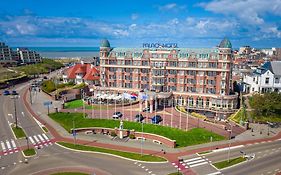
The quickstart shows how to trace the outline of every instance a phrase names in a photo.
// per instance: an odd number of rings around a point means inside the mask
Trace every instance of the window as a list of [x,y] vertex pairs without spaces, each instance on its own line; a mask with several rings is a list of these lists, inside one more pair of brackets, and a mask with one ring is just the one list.
[[269,84],[269,78],[266,78],[265,80],[265,84]]
[[275,79],[275,83],[278,84],[279,84],[279,78],[277,76]]

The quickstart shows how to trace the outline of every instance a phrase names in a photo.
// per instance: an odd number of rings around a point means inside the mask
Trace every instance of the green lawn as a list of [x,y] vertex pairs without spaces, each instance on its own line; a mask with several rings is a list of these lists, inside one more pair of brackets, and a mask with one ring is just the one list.
[[247,112],[245,108],[240,108],[238,111],[230,116],[229,119],[235,122],[236,123],[241,124],[243,124],[239,122],[243,121],[241,122],[246,122],[247,120]]
[[120,156],[123,157],[132,159],[137,160],[153,162],[162,162],[167,160],[164,158],[152,155],[143,155],[136,153],[125,152],[116,150],[113,150],[96,147],[87,146],[83,145],[79,145],[77,144],[75,145],[71,143],[62,142],[58,142],[58,144],[72,149],[88,151],[98,152],[107,153]]
[[15,126],[11,126],[14,133],[16,137],[16,138],[20,139],[18,138],[22,138],[26,137],[26,135],[22,128],[18,126],[17,129]]
[[32,148],[28,149],[27,149],[23,151],[24,155],[27,156],[31,156],[36,154],[35,150]]
[[168,174],[169,175],[184,175],[180,172],[176,172]]
[[[171,139],[176,141],[178,147],[182,147],[187,146],[199,144],[206,143],[210,141],[210,137],[212,137],[214,141],[224,140],[224,137],[201,128],[195,128],[188,131],[181,130],[176,128],[172,128],[164,126],[149,124],[144,124],[144,132],[151,133],[164,136]],[[70,132],[73,124],[72,121],[74,118],[76,128],[93,127],[101,127],[112,128],[119,127],[120,121],[116,120],[98,119],[83,118],[83,113],[53,113],[49,115],[49,116],[63,127],[69,132]],[[136,122],[132,122],[124,121],[124,128],[132,130],[133,129],[137,131],[141,131],[141,124]]]
[[216,168],[221,169],[237,164],[241,162],[246,161],[246,158],[241,157],[237,157],[237,158],[230,159],[229,163],[228,160],[223,161],[219,162],[217,162],[213,164]]
[[[67,109],[71,109],[83,107],[83,101],[81,100],[75,100],[73,101],[72,101],[65,103],[65,108]],[[89,105],[85,103],[85,108],[88,109],[101,110],[99,109],[103,110],[107,110],[107,107],[103,105],[99,106],[101,105]],[[112,107],[108,107],[109,110]]]
[[50,175],[88,175],[90,174],[76,172],[59,172],[61,173],[56,173]]

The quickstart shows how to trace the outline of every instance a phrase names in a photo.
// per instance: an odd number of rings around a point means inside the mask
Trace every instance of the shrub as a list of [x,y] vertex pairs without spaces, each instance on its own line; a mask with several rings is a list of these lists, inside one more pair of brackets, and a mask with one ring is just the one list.
[[111,131],[110,135],[113,137],[116,137],[118,135],[114,132],[116,131]]
[[130,134],[129,137],[131,139],[135,139],[135,135],[134,134]]

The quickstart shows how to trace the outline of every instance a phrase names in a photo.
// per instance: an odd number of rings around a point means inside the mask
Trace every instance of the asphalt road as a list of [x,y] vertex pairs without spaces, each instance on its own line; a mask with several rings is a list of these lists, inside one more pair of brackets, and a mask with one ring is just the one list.
[[[28,158],[28,164],[23,162],[24,158],[20,151],[12,154],[4,155],[0,158],[0,175],[27,175],[53,168],[70,167],[76,166],[77,167],[84,167],[93,168],[97,170],[100,170],[106,174],[122,175],[127,174],[134,174],[138,175],[149,174],[165,175],[172,172],[176,171],[174,167],[169,163],[144,163],[133,161],[123,159],[107,155],[92,153],[83,153],[67,150],[56,145],[52,144],[53,145],[44,146],[40,149],[36,149],[37,153],[35,157]],[[17,145],[17,146],[26,145],[25,139],[15,139],[7,122],[13,123],[16,118],[7,115],[9,114],[14,114],[14,103],[10,96],[0,96],[0,116],[0,124],[1,140],[14,139]],[[27,136],[32,136],[42,134],[42,130],[34,120],[27,112],[21,99],[17,99],[16,103],[17,109],[18,123],[24,130]],[[20,91],[20,97],[22,97],[22,91]],[[22,87],[18,88],[22,90]]]
[[[230,158],[234,158],[237,157],[242,156],[242,153],[239,151],[243,151],[247,155],[251,155],[255,154],[254,159],[251,160],[241,164],[221,171],[223,174],[236,175],[246,174],[249,175],[268,174],[268,175],[277,173],[277,172],[281,170],[281,140],[276,140],[278,141],[267,142],[258,144],[248,145],[244,147],[234,149],[230,149]],[[224,150],[226,151],[215,152],[210,154],[206,154],[205,157],[206,158],[213,163],[216,162],[229,159],[228,158],[228,150]]]

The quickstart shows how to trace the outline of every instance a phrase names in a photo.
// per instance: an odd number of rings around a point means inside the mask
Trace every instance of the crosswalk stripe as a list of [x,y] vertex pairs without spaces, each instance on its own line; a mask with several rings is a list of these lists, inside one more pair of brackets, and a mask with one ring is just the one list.
[[186,163],[188,165],[196,164],[197,163],[206,161],[203,159],[200,160],[198,160]]
[[1,141],[1,146],[3,151],[4,151],[5,153],[6,149],[5,145],[3,141]]
[[7,139],[6,143],[8,150],[11,150],[11,146],[8,140]]
[[36,143],[40,143],[39,139],[35,136],[37,135],[34,135],[33,138],[35,139]]
[[195,158],[184,160],[184,162],[195,161],[193,160],[203,159],[200,157],[196,157],[198,158]]
[[203,163],[193,164],[195,165],[190,165],[190,167],[194,167],[206,164],[208,164],[208,162],[201,162]]
[[44,132],[42,135],[48,142],[49,139]]
[[41,135],[37,135],[39,139],[43,142],[45,142],[45,141]]
[[30,136],[29,135],[29,139],[34,146],[35,144],[35,143],[32,137]]
[[16,145],[13,139],[11,139],[12,146],[15,150],[16,146]]

